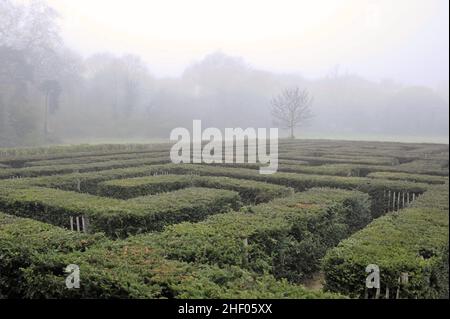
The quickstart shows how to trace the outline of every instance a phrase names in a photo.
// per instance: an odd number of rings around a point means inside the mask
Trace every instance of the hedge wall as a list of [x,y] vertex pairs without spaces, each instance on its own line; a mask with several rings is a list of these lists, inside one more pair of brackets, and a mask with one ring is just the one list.
[[[398,287],[400,291],[400,298],[433,298],[448,297],[448,242],[449,228],[448,205],[448,185],[433,188],[427,192],[409,208],[398,212],[388,214],[374,221],[367,227],[340,243],[338,247],[328,252],[325,258],[323,267],[326,278],[326,288],[331,291],[340,292],[355,297],[363,297],[365,292],[366,265],[375,264],[379,266],[381,275],[381,296],[385,295],[386,287],[390,288],[392,298]],[[398,278],[405,272],[409,274],[409,283],[399,287]]]
[[[135,237],[125,240],[110,241],[99,235],[90,235],[68,231],[50,225],[27,219],[13,217],[0,213],[0,296],[4,298],[342,298],[341,295],[309,291],[303,287],[276,280],[271,275],[257,275],[235,267],[219,268],[215,266],[195,265],[165,259],[161,251]],[[80,289],[67,289],[65,285],[66,274],[63,269],[71,263],[80,266]]]
[[243,202],[247,204],[257,204],[262,202],[266,202],[274,198],[286,196],[292,194],[293,190],[287,187],[261,182],[247,180],[243,180],[226,177],[216,177],[189,175],[161,175],[157,176],[150,176],[127,179],[112,180],[100,183],[97,189],[98,195],[124,199],[127,199],[139,196],[171,191],[188,187],[201,187],[223,189],[233,190],[238,192]]
[[185,221],[198,221],[211,214],[226,212],[231,209],[238,209],[240,205],[240,199],[238,194],[232,191],[201,188],[191,188],[158,195],[138,198],[129,201],[125,201],[79,193],[45,188],[34,187],[26,189],[4,189],[0,194],[0,210],[17,216],[28,217],[60,226],[69,227],[70,223],[70,216],[85,216],[89,223],[88,228],[90,232],[102,231],[113,237],[117,236],[122,237],[131,234],[149,231],[161,230],[164,225]]
[[102,162],[123,160],[160,158],[169,156],[169,150],[156,150],[154,151],[149,151],[139,152],[112,154],[107,153],[102,155],[87,156],[77,157],[70,157],[57,159],[43,160],[31,161],[24,164],[25,167],[33,167],[54,165],[85,164],[98,163]]
[[354,191],[323,189],[313,189],[308,191],[246,209],[242,212],[237,212],[212,216],[200,223],[183,223],[166,227],[163,232],[141,236],[142,240],[159,245],[169,258],[191,262],[223,265],[235,265],[261,273],[268,272],[279,278],[286,278],[292,281],[299,281],[318,270],[320,265],[319,261],[328,248],[332,247],[356,230],[367,224],[371,220],[368,195]]
[[430,186],[426,184],[401,181],[393,181],[370,178],[331,176],[306,174],[286,173],[278,172],[272,175],[261,175],[258,171],[250,169],[188,164],[165,164],[163,165],[154,165],[102,171],[94,173],[74,174],[59,176],[55,176],[36,178],[26,182],[32,185],[59,188],[67,190],[78,190],[95,194],[96,192],[98,183],[109,180],[145,176],[150,176],[156,174],[193,174],[205,176],[224,176],[241,179],[271,183],[293,188],[298,191],[302,191],[314,187],[327,187],[359,190],[370,194],[372,202],[372,212],[374,217],[380,216],[386,212],[387,208],[387,192],[389,191],[414,193],[418,195],[424,192]]
[[366,177],[373,178],[389,180],[399,180],[411,182],[415,182],[433,184],[444,184],[448,181],[448,177],[432,175],[414,174],[409,173],[379,172],[375,172],[368,174],[368,176]]
[[123,160],[100,162],[85,164],[70,164],[56,165],[42,166],[19,168],[14,168],[4,169],[0,171],[0,179],[3,179],[15,177],[34,177],[50,175],[65,174],[77,172],[83,173],[84,172],[90,172],[117,168],[121,168],[139,166],[149,164],[158,164],[167,163],[170,161],[167,155],[163,157]]

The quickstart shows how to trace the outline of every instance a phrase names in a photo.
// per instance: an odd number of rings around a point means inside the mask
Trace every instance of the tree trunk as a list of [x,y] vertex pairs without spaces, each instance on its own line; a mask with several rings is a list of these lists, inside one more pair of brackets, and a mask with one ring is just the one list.
[[44,137],[45,141],[47,141],[48,131],[48,106],[49,94],[47,91],[45,98],[45,106],[44,123]]

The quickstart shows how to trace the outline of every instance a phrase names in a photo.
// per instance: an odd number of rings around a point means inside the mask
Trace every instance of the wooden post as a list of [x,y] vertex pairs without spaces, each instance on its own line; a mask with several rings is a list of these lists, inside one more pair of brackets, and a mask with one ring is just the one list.
[[81,216],[82,231],[85,232],[86,232],[86,229],[84,216]]
[[402,192],[402,208],[406,207],[405,206],[405,192]]
[[389,299],[389,287],[386,287],[385,299]]
[[397,195],[397,210],[400,210],[400,191]]
[[410,203],[410,194],[411,193],[407,192],[407,203],[408,207]]
[[380,288],[376,288],[376,290],[375,299],[379,299],[380,293]]
[[80,227],[79,218],[77,215],[76,220],[76,224],[78,233],[80,231]]
[[72,232],[74,229],[73,216],[70,216],[70,225]]
[[86,233],[89,232],[89,219],[90,218],[86,217],[83,216],[84,221],[84,225],[83,228]]
[[393,192],[393,201],[392,205],[393,203],[392,208],[394,212],[395,210],[395,206],[396,198],[396,194],[397,193]]
[[388,199],[387,212],[391,211],[390,210],[390,206],[391,194],[391,190],[389,190],[388,195]]
[[415,199],[415,193],[413,193],[413,198],[412,200],[414,203]]
[[248,238],[244,238],[243,240],[244,254],[244,265],[247,265],[248,263]]

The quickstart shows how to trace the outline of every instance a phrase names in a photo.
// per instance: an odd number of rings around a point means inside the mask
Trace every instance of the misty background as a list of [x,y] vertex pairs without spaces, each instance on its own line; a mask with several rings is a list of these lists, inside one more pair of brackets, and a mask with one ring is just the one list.
[[274,127],[270,109],[270,99],[286,87],[297,87],[308,90],[314,99],[311,109],[315,116],[296,131],[298,138],[335,138],[448,142],[449,85],[448,80],[448,1],[431,1],[267,1],[245,3],[205,1],[174,2],[102,1],[70,1],[62,0],[34,1],[0,0],[0,147],[41,145],[50,143],[85,142],[100,140],[168,138],[172,129],[179,126],[191,128],[193,119],[201,119],[204,127]]

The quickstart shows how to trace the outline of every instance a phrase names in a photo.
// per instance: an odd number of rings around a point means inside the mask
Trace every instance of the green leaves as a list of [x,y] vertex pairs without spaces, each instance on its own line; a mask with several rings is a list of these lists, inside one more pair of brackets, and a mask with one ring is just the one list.
[[331,291],[337,292],[356,297],[362,297],[364,293],[364,281],[367,274],[363,271],[368,264],[376,264],[380,267],[382,291],[387,287],[393,288],[398,286],[398,279],[402,272],[407,272],[410,278],[408,286],[402,288],[402,298],[436,298],[448,292],[448,285],[432,278],[446,278],[443,268],[443,256],[448,255],[448,190],[446,186],[434,187],[419,198],[411,207],[395,213],[388,214],[375,220],[367,227],[340,243],[338,247],[328,252],[324,261],[324,269],[326,277],[326,288]]

